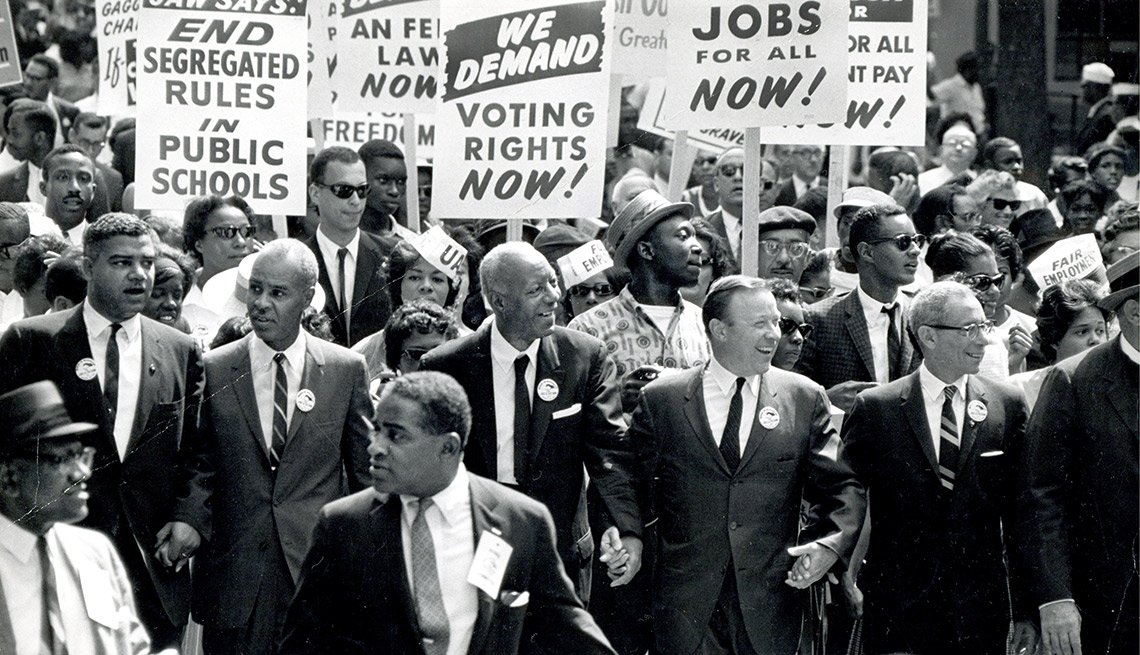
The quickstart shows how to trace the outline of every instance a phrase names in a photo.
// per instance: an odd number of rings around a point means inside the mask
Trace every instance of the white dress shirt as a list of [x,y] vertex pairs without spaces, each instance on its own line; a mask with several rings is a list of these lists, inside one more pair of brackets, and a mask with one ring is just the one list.
[[740,262],[742,231],[742,222],[740,217],[734,215],[722,206],[720,209],[723,222],[724,222],[726,234],[731,251],[736,261]]
[[[272,447],[276,364],[273,359],[276,351],[254,334],[249,343],[252,381],[264,440],[268,449]],[[306,349],[306,332],[302,329],[293,343],[283,351],[286,358],[285,366],[287,383],[287,425],[291,424],[304,369]]]
[[27,161],[28,167],[28,177],[26,193],[28,201],[36,203],[42,206],[46,207],[46,198],[40,188],[40,183],[42,180],[42,169],[34,164],[30,161]]
[[941,421],[942,409],[945,399],[944,389],[948,386],[955,386],[958,390],[952,403],[956,421],[959,439],[961,439],[966,402],[967,376],[962,376],[950,384],[939,379],[931,373],[924,363],[919,368],[919,379],[930,432],[933,442],[935,457],[936,461],[940,455],[941,429]]
[[[136,412],[141,384],[142,354],[141,319],[138,314],[122,323],[116,337],[119,353],[119,367],[117,391],[117,404],[113,432],[120,461],[125,458]],[[111,321],[101,315],[85,301],[82,310],[90,347],[101,389],[105,389],[106,351],[111,332]]]
[[[42,576],[40,562],[36,548],[36,536],[16,524],[5,516],[0,515],[0,582],[3,586],[7,611],[16,645],[16,655],[40,655],[42,615],[43,604],[41,593]],[[57,575],[57,588],[60,581]]]
[[515,375],[514,362],[523,353],[531,360],[526,372],[526,386],[531,392],[530,402],[533,408],[533,393],[537,371],[537,352],[540,340],[533,341],[525,351],[520,351],[504,339],[496,323],[491,325],[490,350],[491,348],[496,425],[496,441],[497,445],[496,458],[497,480],[504,483],[517,484],[514,467],[514,453]]
[[[904,310],[901,305],[898,292],[891,303],[885,304],[878,301],[866,294],[860,287],[856,287],[856,293],[863,311],[873,355],[875,381],[879,383],[889,382],[889,371],[888,334],[891,319],[883,312],[884,308],[900,303],[896,320],[901,323]],[[896,325],[896,329],[901,328],[900,324]],[[900,333],[899,338],[901,345],[902,337]]]
[[[440,578],[440,590],[449,625],[449,637],[447,655],[465,655],[469,647],[478,613],[478,596],[476,587],[466,581],[474,558],[475,542],[468,473],[461,462],[455,477],[449,485],[432,497],[433,505],[428,508],[425,519],[433,540],[437,572]],[[401,536],[404,560],[412,597],[416,597],[411,555],[411,528],[419,509],[419,498],[401,495]]]
[[[345,258],[345,274],[344,289],[347,299],[337,297],[336,302],[344,317],[345,325],[350,325],[353,290],[355,282],[356,265],[360,242],[360,230],[357,228],[356,234],[344,247],[348,252]],[[338,251],[341,247],[334,243],[318,228],[316,232],[316,239],[329,277],[334,297],[339,289]]]
[[77,225],[66,232],[64,236],[72,245],[79,246],[83,246],[83,237],[87,228],[89,225],[88,221],[84,220]]
[[5,329],[12,323],[24,318],[24,305],[22,297],[19,292],[14,289],[6,293],[0,291],[0,328]]
[[[728,418],[730,403],[736,389],[736,379],[740,377],[725,368],[712,356],[702,377],[703,391],[706,413],[714,441],[719,448]],[[761,383],[761,375],[746,376],[746,381],[741,390],[742,404],[742,415],[739,431],[740,455],[744,452],[757,411],[758,395]]]
[[797,199],[803,196],[807,191],[820,185],[821,180],[819,175],[809,181],[801,180],[797,175],[793,174],[792,177],[794,191]]

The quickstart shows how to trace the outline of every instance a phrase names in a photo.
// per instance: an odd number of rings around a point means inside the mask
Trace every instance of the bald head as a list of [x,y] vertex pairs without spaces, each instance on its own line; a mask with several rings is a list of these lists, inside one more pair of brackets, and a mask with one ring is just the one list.
[[480,265],[480,277],[484,297],[495,315],[496,326],[502,336],[518,350],[523,351],[535,340],[547,335],[553,330],[560,291],[554,271],[543,255],[526,242],[509,242],[492,248]]
[[255,261],[255,266],[266,261],[281,261],[298,276],[298,281],[304,288],[310,288],[316,285],[318,277],[318,264],[316,258],[311,249],[299,240],[286,238],[273,240],[267,243],[260,251]]

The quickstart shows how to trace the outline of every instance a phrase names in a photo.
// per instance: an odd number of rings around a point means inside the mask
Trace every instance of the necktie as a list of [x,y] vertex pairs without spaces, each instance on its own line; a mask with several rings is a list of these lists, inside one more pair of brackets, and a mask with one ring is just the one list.
[[43,652],[58,655],[66,653],[65,638],[62,616],[59,605],[54,571],[51,565],[47,550],[46,536],[39,536],[37,540],[37,547],[42,575],[42,590],[43,611],[41,633]]
[[411,550],[413,585],[413,595],[415,599],[424,649],[427,655],[444,655],[447,650],[449,638],[449,622],[443,602],[436,562],[433,538],[426,521],[426,513],[433,503],[431,497],[418,500],[418,511],[411,527]]
[[739,433],[742,416],[742,388],[745,382],[745,378],[739,376],[736,380],[736,388],[730,402],[728,415],[720,444],[720,451],[731,473],[735,473],[740,459],[740,446]]
[[284,353],[278,352],[273,357],[276,366],[274,392],[274,410],[272,428],[272,442],[269,455],[270,459],[271,469],[275,470],[280,462],[280,458],[284,448],[287,431],[288,388],[285,368],[286,358]]
[[947,386],[944,390],[945,399],[943,405],[941,415],[940,432],[939,472],[942,485],[948,493],[953,490],[955,485],[959,453],[960,440],[957,427],[957,422],[953,408],[953,401],[958,389],[954,386]]
[[514,422],[514,459],[515,479],[517,484],[525,489],[527,485],[527,458],[531,410],[530,397],[531,393],[526,381],[526,372],[530,362],[529,357],[524,354],[515,360],[515,375],[514,398],[515,409]]
[[346,337],[348,336],[349,328],[349,312],[348,301],[346,293],[346,257],[349,251],[345,248],[341,248],[337,250],[338,278],[337,301],[344,319],[346,330]]
[[888,361],[888,379],[892,381],[900,377],[902,372],[899,370],[902,346],[898,326],[897,316],[899,305],[896,303],[890,306],[884,306],[882,311],[888,315],[889,321],[887,337]]
[[122,328],[121,324],[115,323],[110,325],[111,333],[106,348],[104,378],[104,395],[108,404],[112,418],[117,412],[119,365],[119,349],[117,341],[117,334]]

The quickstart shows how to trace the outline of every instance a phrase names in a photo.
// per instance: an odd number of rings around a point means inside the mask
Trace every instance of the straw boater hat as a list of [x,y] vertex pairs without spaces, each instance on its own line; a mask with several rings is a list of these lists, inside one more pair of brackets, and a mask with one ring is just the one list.
[[885,204],[897,204],[895,200],[885,193],[870,187],[862,186],[858,187],[851,187],[843,192],[842,201],[833,209],[833,215],[838,219],[845,208],[861,208],[869,206]]
[[1107,271],[1110,293],[1096,304],[1105,311],[1117,311],[1121,304],[1127,300],[1137,297],[1140,292],[1140,252],[1133,252],[1109,267]]
[[694,206],[686,202],[671,203],[657,191],[645,190],[639,194],[623,208],[615,218],[606,233],[606,246],[615,253],[613,257],[615,268],[628,272],[628,259],[636,244],[652,228],[659,223],[676,215],[680,215],[687,219],[692,217]]

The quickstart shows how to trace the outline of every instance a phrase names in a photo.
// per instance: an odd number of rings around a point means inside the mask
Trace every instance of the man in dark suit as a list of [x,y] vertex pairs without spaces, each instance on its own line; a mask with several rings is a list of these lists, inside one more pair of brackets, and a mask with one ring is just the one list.
[[381,139],[374,139],[364,143],[357,151],[366,168],[369,188],[366,205],[360,223],[361,229],[376,236],[391,237],[399,233],[409,231],[399,222],[406,219],[406,188],[408,176],[404,155],[394,143]]
[[72,418],[97,424],[100,429],[83,437],[84,444],[97,448],[90,487],[90,513],[83,524],[111,535],[126,565],[143,620],[157,649],[178,645],[187,618],[190,587],[189,572],[161,565],[151,554],[161,548],[168,534],[162,529],[174,507],[178,444],[193,435],[201,395],[202,363],[194,341],[186,335],[140,315],[152,287],[155,252],[146,224],[129,214],[108,214],[92,225],[84,236],[83,268],[88,281],[86,302],[71,310],[32,318],[13,324],[0,340],[0,393],[47,378],[57,383]]
[[[724,151],[717,160],[714,176],[714,185],[719,197],[719,207],[704,218],[730,246],[735,263],[740,264],[744,189],[744,150],[735,146]],[[776,169],[771,162],[763,159],[760,182],[761,193],[758,211],[762,212],[773,206],[777,192],[776,181]]]
[[822,186],[826,188],[828,183],[827,176],[821,176],[824,156],[824,150],[818,145],[796,145],[791,147],[790,156],[792,167],[792,176],[779,189],[774,202],[776,206],[791,206],[809,189]]
[[855,254],[859,277],[859,288],[843,296],[825,300],[805,308],[805,321],[815,327],[794,369],[826,387],[831,403],[844,410],[849,409],[856,393],[877,383],[885,383],[903,376],[915,369],[920,360],[908,336],[905,296],[898,289],[913,281],[924,236],[916,234],[913,223],[901,207],[894,205],[875,205],[859,209],[850,229],[849,240],[851,252]]
[[496,317],[473,334],[445,344],[424,355],[420,369],[441,371],[455,377],[474,401],[472,439],[464,460],[472,472],[499,480],[546,504],[554,518],[559,551],[581,597],[588,598],[593,543],[579,499],[584,488],[584,466],[597,490],[611,522],[601,543],[630,556],[615,584],[626,584],[640,569],[642,525],[634,486],[632,449],[626,439],[615,365],[599,339],[554,325],[560,295],[556,275],[544,257],[529,244],[518,242],[499,245],[484,258],[480,268],[482,291]]
[[[850,554],[864,516],[865,502],[862,488],[836,450],[838,442],[823,389],[803,377],[769,366],[780,337],[776,301],[762,279],[733,275],[713,282],[702,310],[714,358],[708,364],[658,379],[644,388],[630,427],[630,436],[643,455],[652,517],[658,518],[658,549],[653,609],[657,651],[664,654],[796,654],[804,599],[794,590],[807,588]],[[808,523],[800,530],[801,498],[811,504]]]
[[1027,456],[1020,468],[1024,476],[1021,513],[1023,525],[1020,535],[1032,570],[1032,603],[1038,607],[1046,653],[1053,655],[1121,653],[1138,653],[1139,593],[1137,583],[1138,506],[1140,485],[1138,445],[1138,363],[1140,359],[1140,281],[1138,277],[1140,254],[1133,253],[1108,269],[1111,293],[1098,304],[1105,311],[1116,311],[1122,332],[1118,337],[1089,351],[1082,359],[1072,358],[1056,365],[1047,378],[1029,424]]
[[359,228],[369,184],[363,163],[357,153],[347,148],[335,146],[323,150],[316,155],[310,167],[309,197],[317,209],[320,221],[316,233],[305,241],[316,256],[319,269],[319,281],[326,294],[325,312],[332,320],[331,327],[335,343],[347,347],[382,329],[392,312],[382,268],[394,244],[392,237],[378,237]]
[[343,479],[353,492],[368,485],[367,458],[370,405],[363,357],[309,335],[300,326],[301,314],[311,301],[317,277],[315,256],[300,242],[289,238],[272,241],[259,252],[250,274],[247,303],[253,334],[209,353],[205,361],[207,381],[199,431],[183,446],[186,468],[170,531],[190,537],[171,540],[161,557],[180,566],[190,556],[201,539],[206,541],[193,570],[193,612],[205,628],[203,646],[206,653],[272,653],[322,505],[343,496]]
[[916,655],[998,655],[1005,653],[1011,606],[1015,623],[1013,652],[1034,653],[1036,637],[1027,600],[1025,572],[1013,540],[1017,459],[1022,448],[1028,409],[1023,394],[1014,388],[976,375],[991,326],[971,289],[954,282],[939,282],[919,293],[911,307],[911,321],[924,361],[914,374],[859,394],[843,426],[843,451],[871,497],[869,550],[858,580],[863,592],[863,651],[870,654],[910,652]]
[[473,418],[464,390],[448,376],[435,372],[415,372],[391,381],[385,388],[375,412],[375,428],[369,448],[373,488],[327,505],[321,511],[312,548],[305,561],[297,593],[288,614],[280,653],[411,655],[457,653],[476,655],[512,655],[526,653],[614,654],[607,641],[575,595],[555,549],[555,529],[549,512],[543,504],[465,470],[462,453]]

